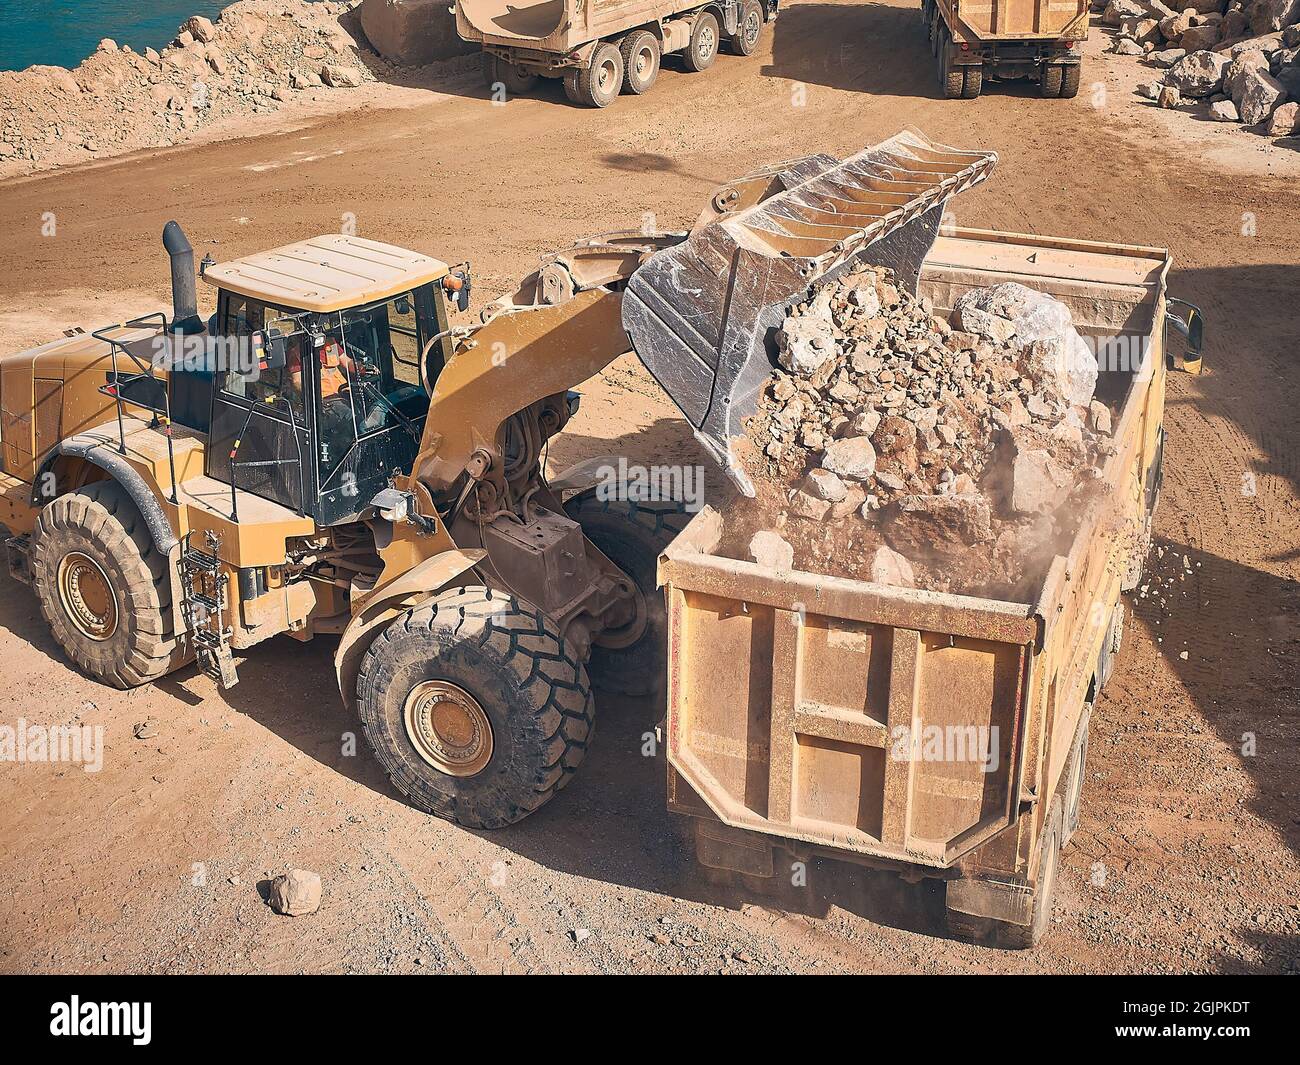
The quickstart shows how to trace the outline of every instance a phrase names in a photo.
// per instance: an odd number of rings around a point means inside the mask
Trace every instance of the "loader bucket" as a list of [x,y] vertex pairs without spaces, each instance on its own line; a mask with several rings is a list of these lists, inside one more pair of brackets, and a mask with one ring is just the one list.
[[776,363],[774,335],[791,306],[807,299],[813,289],[849,268],[867,264],[888,266],[915,294],[922,263],[936,238],[947,198],[983,180],[996,164],[996,153],[961,151],[938,144],[911,130],[841,161],[822,154],[757,171],[718,190],[684,242],[657,252],[630,277],[622,303],[622,323],[635,351],[694,428],[696,436],[746,496],[753,496],[753,486],[732,454],[730,440],[743,431],[743,419],[753,413],[758,394]]

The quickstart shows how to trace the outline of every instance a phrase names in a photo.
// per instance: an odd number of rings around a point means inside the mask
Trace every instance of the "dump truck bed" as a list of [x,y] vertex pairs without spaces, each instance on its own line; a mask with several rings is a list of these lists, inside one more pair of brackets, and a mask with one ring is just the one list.
[[455,7],[458,34],[465,40],[506,47],[519,47],[554,53],[567,53],[585,44],[702,7],[702,0],[608,0],[602,3],[585,3],[580,0],[544,0],[534,3],[511,3],[506,0],[458,0]]
[[983,0],[975,4],[958,3],[953,0],[936,0],[956,41],[984,41],[1054,39],[1082,39],[1086,37],[1088,26],[1088,0]]
[[[959,229],[939,238],[921,268],[920,291],[944,314],[966,290],[1015,280],[1067,302],[1081,333],[1099,340],[1098,396],[1114,411],[1114,451],[1103,468],[1105,490],[1085,513],[1067,554],[1055,558],[1035,595],[1013,602],[892,587],[798,571],[784,574],[717,553],[727,514],[706,510],[697,516],[659,561],[670,621],[667,726],[670,806],[709,822],[839,855],[946,870],[960,863],[1008,874],[1024,874],[1045,808],[1050,804],[1090,689],[1104,637],[1149,504],[1150,472],[1158,460],[1164,383],[1163,328],[1168,255],[1163,250]],[[984,766],[977,760],[899,758],[899,738],[921,734],[934,725],[950,737],[990,730],[996,751]]]

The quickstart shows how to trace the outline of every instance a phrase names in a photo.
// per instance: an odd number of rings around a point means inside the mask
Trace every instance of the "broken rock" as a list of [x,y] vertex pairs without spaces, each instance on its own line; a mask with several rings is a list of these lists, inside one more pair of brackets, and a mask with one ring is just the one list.
[[876,551],[872,559],[870,574],[870,580],[879,584],[910,588],[915,588],[915,576],[913,568],[906,557],[886,546],[881,546]]
[[1011,507],[1019,514],[1049,513],[1064,501],[1070,490],[1070,479],[1068,471],[1055,460],[1045,449],[1020,450],[1013,461]]
[[943,495],[911,495],[901,497],[894,506],[892,515],[884,527],[886,537],[895,547],[916,555],[956,552],[968,546],[992,539],[991,515],[987,500],[983,496],[947,494]]
[[822,457],[822,467],[840,477],[858,481],[868,480],[876,471],[877,455],[870,439],[866,437],[849,437],[832,442],[826,449]]
[[308,870],[292,869],[272,880],[269,893],[269,904],[276,913],[291,916],[301,916],[313,913],[319,908],[322,896],[322,882],[319,874]]
[[751,559],[759,565],[780,572],[789,572],[793,567],[794,549],[783,537],[772,531],[761,531],[754,534],[749,543],[749,552]]

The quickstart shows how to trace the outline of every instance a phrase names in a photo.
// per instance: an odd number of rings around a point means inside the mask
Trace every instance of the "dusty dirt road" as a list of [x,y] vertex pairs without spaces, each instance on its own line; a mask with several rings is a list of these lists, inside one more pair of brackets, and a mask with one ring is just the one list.
[[[663,807],[663,760],[641,756],[642,735],[662,712],[649,702],[603,702],[596,746],[574,785],[536,816],[507,831],[475,835],[404,807],[365,750],[344,753],[356,728],[333,687],[330,644],[277,640],[253,650],[228,694],[191,670],[130,694],[104,689],[70,669],[44,628],[30,592],[0,576],[0,720],[106,725],[104,769],[0,764],[0,971],[655,971],[936,972],[1293,971],[1300,967],[1298,717],[1300,685],[1300,374],[1298,154],[1258,149],[1246,134],[1201,151],[1192,119],[1186,141],[1160,141],[1128,104],[1038,100],[1028,88],[994,87],[976,102],[941,101],[913,7],[902,4],[792,4],[756,58],[723,58],[703,76],[666,70],[655,91],[598,114],[567,107],[559,90],[494,108],[472,82],[446,84],[422,107],[357,113],[287,134],[144,156],[0,187],[0,345],[11,351],[79,322],[88,326],[165,305],[167,269],[158,234],[173,216],[218,260],[339,227],[349,213],[363,235],[474,263],[479,297],[505,290],[543,251],[604,230],[639,226],[648,211],[664,226],[688,225],[714,185],[755,166],[813,151],[850,152],[911,124],[952,145],[996,148],[1002,163],[990,183],[954,203],[959,223],[1169,246],[1177,259],[1170,290],[1202,305],[1209,320],[1206,376],[1170,381],[1167,472],[1148,596],[1134,601],[1116,676],[1096,709],[1081,829],[1064,855],[1053,932],[1032,954],[1000,953],[941,938],[937,897],[841,867],[817,866],[802,905],[792,912],[704,884]],[[619,447],[634,461],[703,461],[656,385],[629,359],[587,385],[583,412],[552,454],[560,462]],[[289,863],[319,870],[327,887],[321,911],[301,920],[273,916],[257,884]],[[1083,81],[1117,82],[1122,75],[1094,64]],[[132,724],[148,721],[154,738],[134,739]],[[41,236],[52,211],[58,235]]]

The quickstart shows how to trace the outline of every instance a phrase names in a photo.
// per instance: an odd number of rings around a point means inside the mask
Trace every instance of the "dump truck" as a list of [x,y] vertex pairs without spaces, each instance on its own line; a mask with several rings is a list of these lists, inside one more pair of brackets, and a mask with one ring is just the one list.
[[[1029,596],[1013,601],[911,589],[802,571],[782,572],[724,553],[728,512],[708,509],[696,516],[660,559],[659,578],[667,594],[669,634],[666,726],[670,808],[693,821],[698,859],[705,867],[739,877],[760,894],[777,893],[817,857],[889,870],[910,881],[943,880],[948,928],[962,938],[1008,948],[1033,947],[1048,927],[1060,852],[1078,827],[1093,703],[1111,675],[1124,627],[1122,593],[1139,583],[1163,476],[1166,322],[1186,338],[1185,369],[1200,372],[1200,313],[1165,293],[1171,256],[1162,249],[956,228],[940,235],[922,262],[917,291],[944,317],[965,292],[1014,281],[1062,300],[1100,360],[1097,398],[1114,412],[1112,447],[1091,500],[1070,541]],[[686,271],[679,279],[687,289],[698,280]]]
[[1043,97],[1071,98],[1077,95],[1081,76],[1081,48],[1089,29],[1089,0],[995,0],[975,5],[954,0],[921,0],[921,20],[937,62],[939,84],[944,97],[970,99],[980,96],[986,78],[1001,80],[1031,79],[1038,82]]
[[465,41],[482,43],[485,78],[489,88],[511,95],[528,93],[544,78],[562,79],[568,99],[578,105],[601,108],[609,105],[622,93],[638,95],[647,92],[657,80],[663,55],[679,54],[686,71],[699,72],[711,67],[724,45],[735,55],[750,56],[757,50],[765,25],[777,17],[779,0],[712,0],[704,5],[692,0],[660,0],[654,3],[619,1],[597,4],[574,0],[544,0],[518,5],[501,0],[458,0],[455,6],[456,31]]
[[[239,682],[236,656],[276,636],[338,639],[333,661],[340,692],[396,789],[418,808],[473,829],[517,823],[551,799],[576,773],[591,740],[598,690],[651,695],[666,681],[672,694],[673,765],[727,825],[769,840],[801,837],[802,821],[748,821],[684,766],[692,702],[682,685],[681,597],[695,594],[689,575],[658,566],[689,517],[680,501],[640,499],[608,464],[547,473],[543,455],[581,403],[574,387],[634,350],[741,492],[754,491],[730,448],[773,365],[772,337],[784,308],[856,261],[890,265],[904,285],[933,284],[931,251],[949,198],[988,176],[996,156],[948,148],[910,130],[840,161],[824,154],[761,169],[716,190],[689,231],[611,233],[550,254],[514,291],[487,304],[476,323],[450,324],[470,304],[470,268],[353,235],[326,235],[218,264],[205,257],[197,274],[215,293],[215,314],[200,316],[192,246],[174,221],[163,230],[171,265],[172,309],[66,335],[33,350],[0,357],[0,513],[10,574],[31,586],[56,642],[86,674],[122,689],[149,682],[192,662],[224,688]],[[996,234],[960,245],[971,279],[1019,269],[1026,256],[1086,264],[1075,284],[1090,298],[1097,294],[1083,244],[1033,248]],[[1039,825],[1049,766],[1019,761],[1006,816]],[[1149,294],[1133,315],[1160,314],[1163,288],[1134,280],[1132,266],[1151,257],[1110,255],[1115,289]],[[741,687],[717,696],[723,736],[762,704]],[[1027,664],[1034,621],[1016,605],[995,610]],[[956,622],[887,611],[878,624],[909,623],[928,638]],[[936,856],[909,843],[903,850],[926,868],[955,868],[956,850]],[[854,616],[846,602],[812,599],[814,614]],[[715,655],[714,634],[701,630],[690,655]],[[870,726],[844,712],[847,745]],[[1000,652],[997,699],[1007,705],[1005,655]],[[1019,752],[1044,735],[1015,729]],[[673,622],[656,583],[667,579]],[[1144,400],[1150,431],[1160,409]],[[670,623],[679,627],[667,667]],[[764,600],[737,599],[742,614]],[[848,786],[828,772],[826,788]]]

